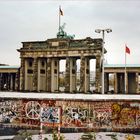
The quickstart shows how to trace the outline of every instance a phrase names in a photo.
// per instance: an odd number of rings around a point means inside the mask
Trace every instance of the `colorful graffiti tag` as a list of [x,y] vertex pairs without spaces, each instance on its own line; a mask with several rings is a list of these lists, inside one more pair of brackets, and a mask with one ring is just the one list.
[[113,103],[112,106],[112,123],[115,128],[115,126],[120,127],[134,127],[138,124],[139,120],[138,121],[139,116],[138,118],[139,114],[139,103],[134,103],[136,104],[127,102],[123,102],[121,103]]
[[18,118],[20,116],[19,112],[20,106],[21,108],[20,101],[16,101],[15,103],[15,101],[7,100],[3,100],[1,101],[0,102],[0,122],[3,123],[11,123],[15,121],[15,120],[18,121],[19,121]]
[[28,102],[27,103],[25,109],[26,115],[28,118],[33,119],[39,119],[40,117],[41,108],[40,104],[36,101],[30,101]]
[[93,109],[94,119],[93,123],[94,127],[107,127],[111,126],[111,104],[113,103],[109,102],[95,102],[93,105]]
[[60,113],[61,115],[61,108],[59,107],[49,107],[45,108],[42,108],[41,115],[41,121],[43,125],[52,126],[58,126],[61,122]]

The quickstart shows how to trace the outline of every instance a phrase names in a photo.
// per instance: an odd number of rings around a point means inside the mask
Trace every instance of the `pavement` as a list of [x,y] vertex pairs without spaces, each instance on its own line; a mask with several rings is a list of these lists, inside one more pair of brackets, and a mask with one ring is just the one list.
[[[96,140],[140,140],[140,135],[131,134],[127,133],[123,133],[109,132],[97,132],[99,133],[95,133],[96,137]],[[81,136],[85,133],[62,133],[62,135],[66,138],[63,140],[80,140]],[[41,136],[37,135],[33,135],[32,138],[33,140],[45,140],[43,139],[47,137],[49,140],[53,140],[52,138],[52,134],[44,134]],[[9,140],[7,139],[11,140],[14,136],[0,136],[0,140]],[[41,138],[42,136],[42,139]]]
[[[140,140],[140,135],[131,134],[127,133],[123,133],[109,132],[97,132],[99,133],[95,133],[96,137],[96,140]],[[65,133],[61,134],[66,138],[63,140],[80,140],[80,139],[83,134],[84,133]],[[42,135],[42,140],[44,140],[45,136],[46,137],[50,140],[54,140],[52,138],[52,134],[46,134]],[[39,140],[39,139],[41,140],[40,137],[41,136],[35,135],[32,136],[33,140]]]

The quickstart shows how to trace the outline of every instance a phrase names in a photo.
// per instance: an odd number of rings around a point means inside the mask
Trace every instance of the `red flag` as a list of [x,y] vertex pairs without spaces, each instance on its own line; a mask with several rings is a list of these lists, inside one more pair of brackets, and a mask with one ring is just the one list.
[[129,54],[130,54],[130,50],[126,45],[125,47],[125,52]]
[[63,16],[63,10],[62,12],[61,8],[60,6],[59,11],[61,16]]

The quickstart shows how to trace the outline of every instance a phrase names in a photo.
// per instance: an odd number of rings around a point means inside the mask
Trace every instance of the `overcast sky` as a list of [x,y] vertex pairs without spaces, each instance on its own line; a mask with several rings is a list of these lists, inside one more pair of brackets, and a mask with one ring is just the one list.
[[55,0],[39,0],[41,1],[33,0],[22,0],[18,1],[14,0],[0,0],[0,63],[5,63],[11,65],[19,65],[20,63],[19,53],[16,50],[22,47],[21,42],[26,41],[41,41],[45,40],[49,38],[55,38],[58,31],[58,9],[59,5],[61,5],[64,15],[61,19],[61,23],[66,23],[65,31],[69,34],[75,34],[75,39],[80,39],[88,37],[97,38],[102,37],[102,35],[95,33],[95,29],[101,28],[102,29],[107,28],[111,28],[113,32],[105,35],[105,47],[107,50],[106,58],[109,64],[124,64],[124,57],[125,43],[130,48],[131,54],[127,56],[127,63],[132,64],[140,64],[140,4],[139,0],[125,0],[127,1],[119,0],[89,0],[91,1],[83,0],[76,1],[76,0],[71,1],[65,0],[59,1]]

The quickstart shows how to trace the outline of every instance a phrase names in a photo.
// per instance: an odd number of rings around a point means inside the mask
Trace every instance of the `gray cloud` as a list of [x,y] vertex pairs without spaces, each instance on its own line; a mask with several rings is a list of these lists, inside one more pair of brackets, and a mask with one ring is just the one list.
[[19,55],[16,49],[22,47],[20,42],[24,41],[37,40],[44,40],[55,37],[58,29],[58,8],[60,4],[65,15],[61,19],[62,23],[65,22],[67,23],[66,27],[66,31],[70,34],[75,34],[77,38],[85,38],[86,36],[97,37],[101,37],[101,34],[97,34],[93,31],[97,28],[104,28],[108,27],[112,28],[113,32],[105,35],[106,47],[108,51],[107,58],[109,63],[124,63],[124,46],[126,42],[131,50],[131,55],[128,56],[128,63],[139,63],[139,57],[140,55],[139,50],[140,42],[139,44],[140,32],[140,1],[113,1],[109,0],[103,1],[99,1],[95,0],[91,1],[45,1],[37,1],[33,0],[27,1],[6,1],[2,0],[4,1],[0,1],[0,18],[1,16],[0,25],[0,63],[6,63],[14,65],[19,64],[20,60]]

